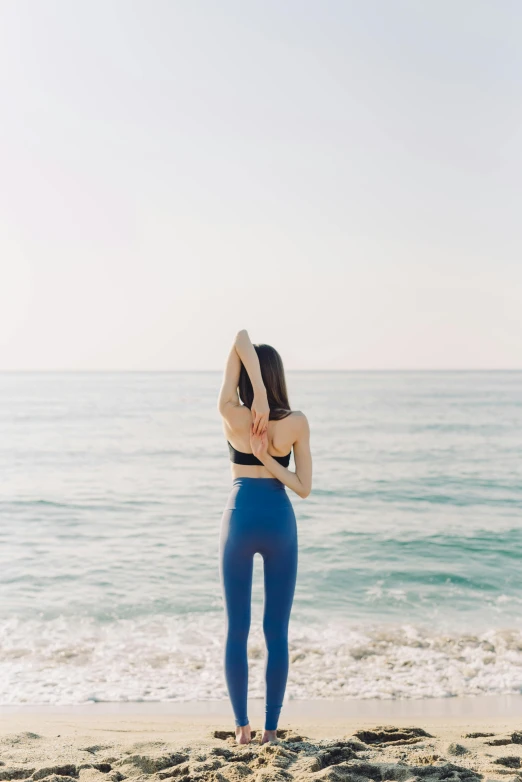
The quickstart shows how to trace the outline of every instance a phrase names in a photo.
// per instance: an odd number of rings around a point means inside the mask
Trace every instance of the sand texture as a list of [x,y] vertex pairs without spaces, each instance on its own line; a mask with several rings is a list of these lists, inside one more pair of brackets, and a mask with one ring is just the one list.
[[291,727],[280,728],[278,742],[259,745],[262,731],[256,730],[250,745],[238,746],[228,723],[202,718],[134,717],[114,718],[43,717],[26,715],[0,719],[0,780],[26,780],[52,782],[146,782],[237,782],[242,779],[251,782],[294,780],[369,782],[417,780],[504,780],[508,782],[522,782],[522,720],[493,721],[480,726],[467,722],[430,721],[423,724],[383,725],[352,721],[301,720]]

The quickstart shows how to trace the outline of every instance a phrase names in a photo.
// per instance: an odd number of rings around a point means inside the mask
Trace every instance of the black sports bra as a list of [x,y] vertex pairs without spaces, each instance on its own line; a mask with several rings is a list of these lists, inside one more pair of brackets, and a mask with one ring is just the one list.
[[[237,464],[246,465],[259,465],[263,466],[263,463],[252,454],[250,453],[241,452],[235,449],[227,439],[231,461]],[[280,457],[278,456],[273,456],[273,458],[285,467],[288,467],[290,461],[291,451],[285,456]]]

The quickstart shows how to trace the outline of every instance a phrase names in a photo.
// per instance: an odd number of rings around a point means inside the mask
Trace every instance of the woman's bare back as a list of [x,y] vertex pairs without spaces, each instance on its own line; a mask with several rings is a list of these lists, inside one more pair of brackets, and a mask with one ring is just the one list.
[[[286,456],[291,450],[296,441],[298,432],[297,419],[304,414],[300,411],[293,411],[287,416],[279,420],[269,420],[267,432],[268,440],[268,452],[271,456],[278,457]],[[252,422],[252,414],[249,408],[242,406],[240,410],[236,411],[236,423],[233,428],[229,422],[223,419],[223,427],[226,438],[236,450],[251,454],[252,450],[250,443],[250,433]],[[273,477],[266,467],[259,465],[244,465],[231,463],[232,477]]]

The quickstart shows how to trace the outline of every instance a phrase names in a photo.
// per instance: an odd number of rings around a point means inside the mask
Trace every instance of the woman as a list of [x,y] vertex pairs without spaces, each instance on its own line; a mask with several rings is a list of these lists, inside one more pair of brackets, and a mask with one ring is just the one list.
[[[267,649],[265,672],[266,680],[266,703],[265,726],[262,743],[275,740],[288,674],[288,628],[297,572],[297,529],[294,511],[285,487],[306,499],[311,490],[312,470],[308,420],[302,412],[290,410],[282,361],[276,350],[268,345],[252,345],[246,330],[239,331],[228,358],[218,403],[230,454],[233,485],[222,517],[219,547],[220,559],[219,567],[227,622],[224,665],[227,685],[235,717],[237,743],[245,744],[251,741],[251,730],[247,714],[248,671],[247,642],[250,625],[251,595],[254,553],[259,553],[263,556],[265,593],[263,627]],[[295,473],[288,469],[292,447],[294,452]]]

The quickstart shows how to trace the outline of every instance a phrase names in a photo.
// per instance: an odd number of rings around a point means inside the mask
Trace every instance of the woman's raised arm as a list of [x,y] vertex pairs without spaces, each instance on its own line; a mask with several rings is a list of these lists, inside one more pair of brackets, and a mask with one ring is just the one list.
[[219,412],[226,418],[228,410],[241,406],[237,391],[242,362],[248,374],[253,387],[254,397],[251,409],[254,431],[258,433],[266,430],[270,411],[265,387],[262,378],[258,356],[246,330],[240,330],[237,334],[233,345],[227,360],[223,381],[218,401]]
[[238,332],[236,339],[236,350],[247,372],[253,388],[254,396],[251,408],[254,432],[259,433],[267,430],[270,410],[269,408],[266,389],[262,377],[259,359],[256,351],[249,337],[247,330],[244,329]]

